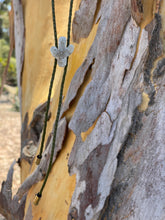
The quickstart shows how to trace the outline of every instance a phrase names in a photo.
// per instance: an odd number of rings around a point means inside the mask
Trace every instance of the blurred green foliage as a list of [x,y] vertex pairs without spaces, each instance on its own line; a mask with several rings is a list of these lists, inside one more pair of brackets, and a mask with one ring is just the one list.
[[[10,49],[9,30],[9,20],[8,11],[10,7],[10,0],[0,0],[0,79],[2,75],[5,67],[7,63],[8,54]],[[10,64],[9,65],[7,78],[6,83],[13,86],[16,86],[17,82],[16,77],[16,60],[14,54],[13,54],[10,60]],[[0,86],[1,84],[1,79],[0,81]]]
[[19,101],[18,94],[15,94],[12,101],[12,110],[18,112],[20,111],[20,105]]
[[1,39],[0,40],[0,57],[5,58],[9,57],[8,56],[8,53],[10,48],[9,47],[9,43],[3,38]]

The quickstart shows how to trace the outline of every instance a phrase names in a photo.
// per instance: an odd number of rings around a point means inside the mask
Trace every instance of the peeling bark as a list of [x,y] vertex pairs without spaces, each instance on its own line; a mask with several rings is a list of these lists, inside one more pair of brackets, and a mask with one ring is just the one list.
[[142,22],[143,16],[143,12],[144,12],[143,8],[143,4],[141,0],[131,0],[131,8],[132,16],[137,23],[138,24],[140,24]]
[[24,219],[27,220],[32,220],[33,219],[32,212],[32,207],[31,202],[26,213],[26,215]]
[[[88,73],[88,69],[92,64],[92,75],[93,79],[90,86],[88,86],[88,91],[93,88],[93,94],[98,93],[99,88],[101,88],[106,80],[109,74],[109,70],[112,60],[112,58],[120,42],[126,23],[127,23],[131,13],[130,10],[130,6],[129,2],[125,1],[124,3],[120,0],[116,1],[112,0],[114,1],[109,1],[101,7],[101,17],[95,39],[91,47],[85,60],[81,66],[77,71],[74,76],[70,85],[67,96],[65,100],[63,109],[62,110],[62,114],[68,109],[71,102],[75,97],[79,88],[82,84],[86,74]],[[97,86],[94,88],[92,85],[94,80],[95,83],[97,80]],[[118,19],[116,19],[116,14],[120,11]],[[82,10],[87,10],[87,8],[83,8]],[[74,23],[73,28],[74,30]],[[106,15],[109,14],[109,16]],[[81,12],[84,13],[86,12]]]
[[[83,83],[85,78],[86,74],[89,74],[89,72],[92,67],[94,62],[94,58],[90,57],[90,53],[89,53],[87,58],[83,63],[81,67],[77,70],[73,78],[69,87],[69,89],[64,103],[62,107],[61,113],[61,117],[69,108],[70,103],[73,101],[77,94],[79,89]],[[93,64],[92,62],[93,59]],[[92,49],[91,50],[92,52]]]
[[2,184],[2,186],[0,194],[0,212],[6,219],[11,220],[13,219],[22,220],[24,215],[24,211],[26,196],[23,197],[19,203],[18,200],[14,199],[12,199],[12,187],[13,175],[14,169],[13,169],[16,162],[14,161],[11,166],[8,172],[7,179]]
[[[37,148],[39,141],[40,135],[42,131],[44,123],[44,119],[47,103],[48,102],[45,102],[37,107],[34,111],[32,120],[28,126],[28,112],[25,116],[23,124],[22,122],[21,140],[21,158],[19,159],[23,159],[23,158],[29,162],[30,164],[32,163],[36,152],[38,147]],[[51,114],[50,113],[49,116],[49,120],[51,116]]]
[[[110,71],[110,74],[105,84],[100,90],[104,91],[109,100],[108,105],[106,101],[104,108],[99,111],[105,111],[105,107],[107,106],[106,110],[98,120],[94,129],[83,143],[80,136],[81,132],[88,129],[81,130],[81,121],[76,122],[78,126],[74,130],[78,136],[70,156],[69,163],[69,170],[71,174],[76,173],[77,179],[76,188],[72,198],[71,208],[75,207],[78,211],[78,219],[97,219],[106,199],[110,192],[111,186],[117,166],[117,156],[132,124],[132,118],[135,110],[141,102],[140,83],[136,81],[139,73],[140,72],[136,71],[140,61],[142,61],[139,56],[143,57],[146,51],[146,47],[141,47],[140,54],[132,66],[132,62],[135,55],[136,48],[136,44],[139,34],[139,29],[135,24],[132,18],[127,25],[124,35],[113,59]],[[83,111],[88,114],[88,108],[81,103],[80,107],[84,106]],[[79,108],[76,113],[80,114],[76,117],[80,119],[81,110]],[[148,43],[145,33],[142,35],[145,39],[144,44]],[[104,102],[104,92],[100,96]],[[87,116],[85,116],[83,122],[86,123]],[[97,102],[94,100],[92,107]],[[128,69],[127,78],[125,73]],[[120,62],[120,66],[115,64]],[[88,101],[90,100],[88,93]],[[94,98],[94,93],[91,94]],[[71,122],[74,118],[73,115]],[[132,38],[128,40],[130,36]],[[137,83],[135,88],[135,82]]]
[[[16,199],[20,200],[27,191],[35,184],[42,180],[46,174],[49,164],[49,163],[51,152],[52,143],[53,139],[53,134],[50,140],[50,141],[43,154],[42,159],[40,163],[32,174],[29,176],[27,178],[22,184],[19,188],[15,196]],[[63,141],[65,136],[66,128],[67,123],[65,118],[64,118],[59,121],[59,123],[57,133],[56,143],[55,143],[56,145],[53,158],[53,163],[55,162],[57,155],[62,148]]]
[[[100,62],[100,68],[97,68],[97,73],[95,74],[100,74],[99,78],[100,78],[99,82],[101,81],[101,77],[105,74],[109,73],[107,80],[100,85],[98,82],[98,77],[97,80],[93,79],[86,89],[84,93],[79,102],[74,114],[69,124],[69,128],[74,131],[75,135],[79,135],[90,128],[96,119],[105,109],[108,101],[111,95],[111,102],[116,102],[117,105],[120,101],[118,97],[119,91],[120,86],[122,83],[123,75],[131,66],[132,61],[134,57],[136,49],[136,46],[139,34],[139,28],[135,24],[133,20],[131,19],[127,26],[124,36],[114,58],[113,58],[111,67],[104,60]],[[113,104],[112,105],[115,109],[114,114],[119,111],[118,107]],[[114,85],[118,87],[114,91],[111,87]],[[115,65],[116,62],[120,63],[121,67]],[[113,119],[116,117],[110,114]],[[112,96],[116,96],[115,98]],[[114,99],[118,98],[118,100]]]
[[[151,33],[150,41],[148,45],[148,53],[144,60],[144,64],[140,66],[144,75],[143,90],[148,92],[150,98],[150,102],[147,109],[144,113],[136,110],[133,117],[132,126],[131,126],[127,137],[123,143],[122,149],[118,155],[118,163],[110,194],[105,204],[105,208],[103,209],[99,219],[110,219],[112,220],[117,218],[122,215],[122,219],[163,219],[165,215],[164,210],[164,197],[161,196],[164,194],[164,182],[165,178],[163,170],[164,170],[163,160],[164,150],[164,130],[163,126],[164,110],[163,104],[164,96],[163,87],[165,82],[164,73],[164,58],[161,58],[162,54],[162,45],[159,37],[161,24],[160,15],[156,14],[155,17],[155,24]],[[140,41],[139,47],[143,44]]]
[[92,0],[94,1],[86,0],[82,0],[78,11],[75,12],[75,14],[73,22],[73,38],[74,42],[79,43],[80,39],[88,37],[89,34],[92,28],[94,22],[94,18],[99,0]]
[[[147,109],[146,113],[141,113],[140,118],[137,114],[135,117],[134,126],[130,128],[129,134],[125,142],[124,142],[122,150],[118,156],[118,164],[110,195],[106,202],[105,208],[102,212],[100,219],[108,219],[115,220],[118,216],[122,216],[125,219],[151,219],[155,220],[164,219],[165,215],[164,208],[165,200],[164,196],[165,190],[164,159],[165,152],[164,147],[165,143],[164,142],[164,125],[165,115],[164,100],[165,98],[163,86],[165,85],[165,74],[156,80],[158,86],[158,92],[155,98],[155,103]],[[139,128],[139,123],[141,124]]]
[[154,102],[155,93],[156,93],[154,86],[152,82],[151,72],[155,61],[158,57],[163,56],[163,46],[160,37],[160,31],[162,26],[161,21],[161,17],[159,14],[155,14],[155,17],[153,23],[154,23],[153,28],[151,32],[151,38],[149,43],[148,56],[145,65],[144,74],[144,78],[146,86],[146,90],[149,95],[150,99],[150,103],[148,104],[153,104]]

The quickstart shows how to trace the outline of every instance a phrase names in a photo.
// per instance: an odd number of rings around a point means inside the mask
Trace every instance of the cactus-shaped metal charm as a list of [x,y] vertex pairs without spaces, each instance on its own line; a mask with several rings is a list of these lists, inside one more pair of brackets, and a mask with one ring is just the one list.
[[60,67],[64,67],[66,66],[67,58],[73,51],[74,50],[74,46],[72,45],[68,45],[70,46],[66,47],[66,41],[67,41],[65,37],[60,37],[58,43],[59,41],[58,46],[58,48],[54,46],[53,47],[52,46],[50,50],[53,56],[57,59],[57,63]]

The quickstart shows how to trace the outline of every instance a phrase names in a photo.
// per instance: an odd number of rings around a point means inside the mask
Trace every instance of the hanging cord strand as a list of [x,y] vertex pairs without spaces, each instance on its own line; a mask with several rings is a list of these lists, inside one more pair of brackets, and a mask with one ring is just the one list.
[[[51,153],[49,165],[45,178],[43,184],[39,193],[37,194],[39,198],[41,198],[43,190],[46,184],[50,171],[51,171],[53,159],[55,147],[56,137],[58,125],[62,103],[62,99],[64,86],[65,80],[66,75],[68,66],[68,59],[70,58],[67,58],[67,62],[65,67],[64,70],[61,85],[59,99],[58,107],[57,112],[56,118],[54,126],[53,139]],[[70,43],[70,36],[71,22],[72,14],[73,4],[73,0],[71,0],[70,5],[69,17],[68,22],[68,32],[67,47]]]
[[[73,9],[73,1],[75,0],[71,0],[70,5],[69,15],[68,24],[67,40],[67,45],[68,47],[70,43],[70,39],[71,27],[72,13]],[[66,67],[68,65],[67,63]]]
[[53,27],[54,31],[54,37],[55,41],[55,45],[58,49],[58,42],[57,35],[56,22],[55,9],[54,0],[52,0],[52,15],[53,21],[53,25],[54,29]]
[[[48,115],[50,104],[50,102],[52,91],[55,75],[57,65],[57,61],[55,58],[54,63],[54,65],[51,79],[49,89],[47,101],[46,112],[45,111],[44,125],[43,130],[41,143],[39,155],[37,157],[37,162],[36,160],[37,166],[40,162],[41,157],[42,159],[42,155],[44,144],[45,139],[47,124],[48,119]],[[54,0],[52,0],[52,14],[53,24],[54,34],[55,46],[58,47],[57,35],[56,24],[55,11]]]

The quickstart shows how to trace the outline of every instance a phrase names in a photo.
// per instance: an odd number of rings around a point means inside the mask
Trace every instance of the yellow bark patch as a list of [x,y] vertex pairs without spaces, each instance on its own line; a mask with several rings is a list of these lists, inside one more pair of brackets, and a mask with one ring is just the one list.
[[132,65],[137,55],[140,42],[142,31],[153,19],[154,17],[153,13],[154,5],[154,0],[144,0],[142,1],[143,9],[143,14],[142,19],[139,25],[140,25],[140,31],[138,40],[136,48],[136,52],[132,63]]
[[162,0],[160,6],[161,4],[160,11],[161,17],[162,21],[161,19],[162,23],[162,28],[160,32],[160,34],[163,44],[163,51],[165,54],[165,1]]
[[22,159],[21,164],[21,171],[24,171],[22,172],[21,173],[21,183],[24,182],[24,181],[27,177],[29,174],[30,170],[30,166],[28,162],[26,160]]
[[142,102],[140,106],[138,108],[139,111],[142,112],[146,111],[147,107],[148,109],[148,104],[150,100],[150,99],[147,93],[143,92],[142,95]]
[[155,0],[143,0],[143,19],[141,23],[141,27],[142,29],[145,28],[146,25],[150,23],[153,19],[154,17],[153,13],[154,3]]
[[33,218],[36,219],[40,219],[41,216],[43,220],[44,219],[48,220],[57,219],[61,219],[59,220],[67,219],[67,215],[69,211],[69,208],[73,191],[74,191],[75,185],[75,176],[69,176],[68,171],[68,165],[67,167],[69,154],[72,148],[73,144],[75,140],[75,136],[73,132],[69,131],[67,138],[64,144],[63,149],[60,154],[55,163],[49,177],[41,199],[38,205],[39,206],[34,206],[33,203],[35,196],[39,191],[42,184],[42,182],[41,182],[37,184],[32,187],[28,194],[26,203],[25,212],[26,212],[31,201],[33,213]]

